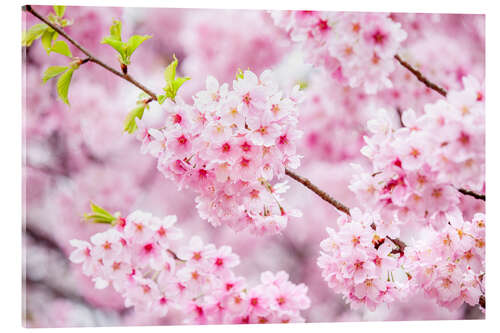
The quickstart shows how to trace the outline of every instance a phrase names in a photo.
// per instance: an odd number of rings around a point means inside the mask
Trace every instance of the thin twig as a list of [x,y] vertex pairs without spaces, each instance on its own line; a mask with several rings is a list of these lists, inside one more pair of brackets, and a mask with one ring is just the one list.
[[436,84],[427,79],[421,72],[414,68],[408,63],[403,60],[402,60],[400,56],[396,54],[394,57],[400,64],[411,72],[419,81],[423,83],[429,88],[437,92],[443,96],[446,97],[447,95],[447,91]]
[[288,169],[285,169],[285,174],[297,181],[312,191],[325,201],[329,203],[339,210],[343,212],[348,215],[350,215],[350,211],[348,207],[341,203],[319,188],[315,185],[308,179],[297,174]]
[[457,190],[459,191],[459,192],[465,195],[471,196],[477,199],[485,201],[486,199],[485,195],[476,193],[477,192],[472,191],[462,188],[461,188]]
[[97,58],[89,51],[84,47],[72,38],[61,29],[44,18],[36,11],[29,5],[25,6],[26,11],[30,13],[39,19],[50,27],[67,40],[82,52],[89,57],[81,62],[84,63],[89,61],[101,66],[107,70],[131,83],[146,93],[150,96],[155,100],[157,100],[157,96],[153,92],[137,81],[132,77],[128,74],[121,73],[103,62]]

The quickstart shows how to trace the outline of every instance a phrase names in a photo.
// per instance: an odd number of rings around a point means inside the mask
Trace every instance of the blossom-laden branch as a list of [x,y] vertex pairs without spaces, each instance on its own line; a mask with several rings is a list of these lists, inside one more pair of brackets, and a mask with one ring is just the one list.
[[428,88],[433,90],[445,97],[447,96],[447,91],[443,88],[432,82],[428,79],[419,71],[413,67],[407,62],[402,59],[397,53],[394,57],[401,65],[407,69],[421,82],[425,84]]
[[[130,75],[121,73],[97,58],[88,50],[63,31],[61,29],[44,18],[35,10],[31,6],[27,5],[24,9],[42,21],[56,31],[67,40],[85,54],[89,57],[81,61],[82,64],[89,61],[94,63],[135,85],[149,95],[152,99],[157,100],[157,95],[131,77]],[[308,179],[296,174],[290,170],[286,168],[286,174],[311,190],[323,199],[331,204],[339,210],[349,215],[349,210],[346,206],[339,202],[315,185],[311,183]]]
[[87,219],[100,223],[107,223],[112,227],[107,230],[93,235],[89,242],[75,239],[71,240],[71,245],[75,248],[70,257],[71,262],[82,264],[82,270],[85,275],[92,277],[97,289],[102,289],[110,285],[124,298],[126,306],[133,306],[137,311],[163,318],[171,308],[182,310],[185,317],[184,323],[199,324],[232,323],[277,323],[304,322],[301,311],[310,307],[310,300],[307,294],[308,289],[305,284],[292,284],[287,273],[282,271],[276,273],[266,272],[261,273],[261,283],[253,287],[248,284],[244,277],[237,276],[232,269],[240,263],[239,256],[233,253],[230,246],[217,247],[213,244],[206,244],[197,236],[192,237],[184,246],[176,247],[174,241],[183,237],[183,231],[175,226],[177,219],[175,215],[160,218],[138,210],[125,217],[119,217],[92,203],[92,212],[86,215]]

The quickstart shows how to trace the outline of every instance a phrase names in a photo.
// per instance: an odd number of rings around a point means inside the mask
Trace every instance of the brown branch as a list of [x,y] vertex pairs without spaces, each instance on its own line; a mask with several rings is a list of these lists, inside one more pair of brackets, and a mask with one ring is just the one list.
[[132,77],[128,74],[120,72],[111,67],[103,62],[97,58],[89,51],[84,47],[72,38],[61,29],[44,18],[36,11],[29,5],[25,5],[25,10],[33,15],[46,24],[62,36],[82,52],[89,57],[81,62],[84,63],[89,61],[94,63],[104,68],[114,74],[126,80],[134,85],[146,93],[150,96],[155,100],[157,100],[157,96],[153,92],[137,81]]
[[346,213],[344,214],[350,215],[349,208],[340,202],[336,200],[328,194],[316,186],[317,185],[312,184],[310,180],[295,173],[288,169],[285,169],[285,173],[290,177],[303,185],[312,191],[325,201],[332,205],[340,211]]
[[429,88],[437,92],[443,96],[446,97],[447,95],[447,91],[436,84],[432,82],[424,76],[421,72],[414,68],[408,63],[403,60],[402,60],[400,56],[396,54],[394,57],[400,64],[411,72],[419,81],[423,83]]
[[481,295],[479,299],[479,304],[484,310],[486,307],[486,300],[484,295]]
[[472,191],[462,188],[458,189],[459,192],[465,195],[471,196],[477,199],[485,201],[485,195],[476,193],[477,192]]

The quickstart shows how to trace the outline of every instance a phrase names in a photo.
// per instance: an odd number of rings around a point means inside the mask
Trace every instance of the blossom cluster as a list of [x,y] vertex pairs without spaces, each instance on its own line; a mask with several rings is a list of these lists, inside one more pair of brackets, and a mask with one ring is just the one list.
[[353,177],[350,187],[353,192],[357,194],[366,207],[375,211],[384,211],[385,217],[396,225],[413,222],[424,225],[432,225],[437,231],[448,223],[447,214],[459,214],[460,194],[457,189],[461,188],[484,193],[485,146],[484,101],[483,87],[473,77],[467,77],[463,80],[465,88],[459,91],[449,91],[447,98],[425,106],[423,115],[419,116],[411,109],[404,112],[401,118],[403,128],[394,128],[384,111],[380,112],[378,117],[368,122],[368,128],[372,135],[365,138],[367,145],[362,148],[362,153],[370,159],[372,166],[370,171],[357,166],[359,173]]
[[405,261],[404,266],[412,277],[410,281],[411,288],[424,291],[426,295],[434,299],[439,305],[447,308],[452,311],[457,309],[465,302],[473,306],[479,303],[480,296],[484,294],[485,240],[485,215],[481,213],[476,213],[471,221],[464,221],[460,216],[450,217],[449,223],[439,232],[429,229],[430,235],[426,240],[421,240],[405,251]]
[[388,304],[406,297],[408,290],[408,280],[405,275],[401,279],[400,263],[401,255],[396,244],[385,235],[374,229],[374,226],[380,222],[380,215],[365,213],[356,208],[351,210],[351,217],[341,216],[338,220],[339,230],[327,228],[329,237],[321,242],[321,254],[317,262],[322,271],[322,276],[328,283],[329,287],[342,294],[346,301],[351,304],[351,308],[358,308],[363,305],[373,311],[379,304],[384,303]]
[[244,279],[233,272],[233,268],[239,264],[240,258],[227,246],[216,247],[212,244],[204,244],[199,236],[192,237],[188,244],[178,247],[175,242],[182,237],[182,231],[174,226],[177,218],[172,215],[162,219],[141,211],[135,211],[125,218],[119,217],[113,222],[114,226],[106,231],[93,235],[89,242],[74,239],[70,242],[76,249],[71,253],[70,261],[81,264],[85,275],[92,277],[96,288],[101,289],[110,285],[123,296],[127,307],[133,307],[138,311],[152,313],[160,317],[164,316],[172,309],[180,310],[187,315],[185,322],[198,324],[217,323],[272,323],[303,322],[300,311],[306,309],[311,305],[307,293],[307,288],[304,284],[296,285],[289,281],[289,275],[283,271],[277,273],[265,272],[261,274],[261,283],[253,287],[249,287]]
[[298,11],[276,11],[271,13],[276,25],[283,28],[289,35],[292,41],[298,44],[305,51],[307,59],[315,65],[324,67],[330,74],[344,84],[353,87],[362,86],[366,92],[372,94],[383,88],[392,87],[392,83],[388,77],[395,67],[394,56],[407,36],[406,32],[401,29],[401,24],[393,21],[387,14],[377,13],[354,13],[332,12]]
[[246,71],[233,81],[232,91],[227,84],[220,85],[214,77],[207,77],[206,90],[198,92],[194,97],[194,105],[189,105],[178,98],[175,102],[168,100],[163,104],[160,119],[154,127],[149,121],[147,111],[142,120],[137,120],[139,131],[138,137],[142,142],[142,151],[158,158],[158,168],[167,178],[176,181],[180,188],[192,188],[198,194],[196,201],[200,216],[215,226],[225,224],[239,231],[248,227],[254,234],[277,233],[287,226],[289,216],[298,216],[301,212],[287,207],[279,195],[287,190],[286,182],[270,184],[284,176],[286,168],[298,168],[301,158],[296,152],[296,144],[302,133],[297,128],[297,104],[301,98],[299,87],[295,87],[290,96],[284,96],[274,82],[270,71],[265,71],[258,77],[250,71]]

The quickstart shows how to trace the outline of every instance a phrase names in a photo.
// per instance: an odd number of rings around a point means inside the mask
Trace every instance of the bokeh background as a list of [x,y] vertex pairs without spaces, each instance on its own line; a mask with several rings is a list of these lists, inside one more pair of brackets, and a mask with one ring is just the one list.
[[[106,227],[85,222],[82,218],[92,200],[111,211],[119,211],[126,215],[138,208],[159,216],[175,214],[186,235],[198,234],[207,242],[231,246],[242,262],[235,272],[257,282],[261,271],[287,270],[293,283],[307,283],[312,304],[303,314],[307,322],[387,320],[472,319],[485,317],[479,310],[465,305],[453,313],[421,295],[406,303],[396,303],[390,309],[382,306],[374,312],[352,309],[323,281],[316,263],[320,241],[326,237],[325,226],[334,226],[338,215],[334,209],[302,186],[293,182],[285,200],[303,211],[303,217],[291,222],[282,235],[259,237],[222,228],[214,228],[200,218],[195,208],[194,192],[177,190],[176,185],[157,172],[154,158],[140,153],[140,142],[122,131],[123,121],[140,93],[136,88],[92,63],[85,64],[74,74],[69,94],[70,108],[57,99],[55,80],[42,84],[42,73],[49,65],[63,65],[68,60],[57,54],[47,55],[38,39],[30,48],[23,48],[23,162],[24,210],[23,214],[24,288],[23,318],[27,327],[47,327],[181,324],[183,315],[171,310],[165,318],[156,318],[125,308],[121,297],[109,287],[104,290],[95,290],[89,278],[82,274],[79,266],[69,263],[70,239],[86,239]],[[367,96],[362,90],[342,87],[323,72],[307,64],[303,54],[292,45],[283,31],[275,27],[269,13],[263,11],[148,8],[67,7],[66,16],[75,21],[66,31],[105,62],[118,67],[115,50],[99,42],[107,33],[114,18],[122,21],[123,35],[148,34],[154,36],[134,52],[129,71],[136,79],[157,92],[163,87],[163,70],[171,61],[174,53],[179,60],[179,74],[192,78],[178,92],[188,102],[193,93],[203,88],[207,74],[215,76],[220,82],[231,82],[239,68],[260,72],[268,67],[274,69],[284,89],[300,82],[305,88],[306,99],[300,109],[300,129],[305,133],[298,151],[304,156],[298,171],[346,204],[354,206],[357,200],[348,188],[353,170],[349,163],[367,164],[360,153],[367,121],[376,109],[382,106],[392,111],[395,123],[399,122],[398,113],[410,107],[421,113],[424,104],[437,100],[439,95],[430,91],[399,65],[391,76],[395,87]],[[393,13],[390,18],[401,23],[408,36],[400,53],[435,82],[447,89],[460,88],[462,76],[470,74],[484,80],[484,15],[413,14]],[[482,202],[464,196],[462,206],[466,212],[485,208]],[[24,28],[39,22],[34,17],[22,12]],[[38,11],[47,15],[53,8],[49,6],[33,6]]]

